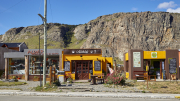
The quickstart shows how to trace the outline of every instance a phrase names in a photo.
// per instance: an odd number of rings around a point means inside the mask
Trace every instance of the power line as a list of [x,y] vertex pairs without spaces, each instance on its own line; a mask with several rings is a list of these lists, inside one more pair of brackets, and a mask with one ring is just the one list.
[[53,24],[53,18],[51,6],[50,0],[49,1],[51,11],[52,21]]
[[24,0],[22,0],[20,1],[7,9],[1,12],[0,13],[0,14],[10,9],[18,4]]
[[38,13],[38,15],[41,7],[42,1],[42,0],[41,1]]
[[[39,14],[42,2],[42,0],[41,1],[38,13]],[[39,15],[38,17],[38,26],[39,24]]]

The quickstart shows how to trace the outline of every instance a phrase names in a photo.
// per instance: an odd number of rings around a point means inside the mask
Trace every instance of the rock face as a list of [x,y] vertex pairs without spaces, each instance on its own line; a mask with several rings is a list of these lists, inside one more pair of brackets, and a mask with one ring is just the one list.
[[[180,47],[179,43],[180,41],[180,19],[180,15],[175,13],[159,12],[143,12],[139,13],[135,12],[136,13],[116,13],[111,15],[107,15],[101,16],[97,18],[94,20],[92,20],[86,24],[80,25],[78,26],[73,30],[75,34],[73,35],[75,36],[77,40],[81,40],[86,39],[86,42],[80,47],[83,48],[101,48],[104,56],[119,57],[122,61],[123,59],[123,54],[129,50],[127,49],[142,49],[145,51],[159,51],[167,49],[179,49]],[[19,38],[23,38],[22,36],[22,35],[26,35],[24,38],[28,38],[33,36],[28,36],[29,33],[32,33],[32,35],[36,35],[39,33],[43,34],[43,27],[44,26],[41,25],[37,26],[31,26],[27,27],[13,28],[6,32],[3,36],[2,40],[5,41],[12,40],[16,40]],[[56,41],[60,41],[69,29],[68,27],[59,26],[55,24],[48,24],[48,26],[47,37],[51,40]],[[40,37],[43,38],[43,35]]]
[[[37,26],[31,26],[25,27],[13,28],[9,30],[3,35],[2,40],[4,42],[13,41],[11,40],[25,39],[32,38],[30,37],[37,36],[40,32],[41,38],[42,40],[44,37],[44,27],[43,25],[39,25]],[[58,41],[62,40],[62,38],[66,33],[67,32],[69,31],[69,28],[65,26],[60,26],[52,23],[48,23],[47,26],[47,38],[50,40],[54,41]]]
[[[179,19],[180,15],[178,14],[163,12],[143,12],[141,13],[116,13],[111,15],[107,15],[101,16],[96,19],[89,22],[87,24],[76,27],[75,31],[75,35],[78,39],[82,39],[87,38],[87,41],[80,47],[83,48],[102,48],[103,54],[105,56],[109,56],[118,57],[123,60],[123,54],[129,50],[127,49],[142,49],[145,51],[159,51],[164,50],[168,48],[173,49],[178,49],[180,48],[179,44],[180,32],[180,21]],[[87,36],[89,37],[84,37]]]

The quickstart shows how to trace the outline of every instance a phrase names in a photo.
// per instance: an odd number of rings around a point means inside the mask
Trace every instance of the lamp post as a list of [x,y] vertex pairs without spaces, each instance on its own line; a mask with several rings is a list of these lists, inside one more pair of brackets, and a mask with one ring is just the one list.
[[43,64],[43,86],[45,86],[46,82],[46,62],[47,48],[47,30],[46,26],[47,18],[46,20],[47,8],[47,0],[44,0],[44,17],[40,14],[38,14],[42,19],[44,22],[44,51]]

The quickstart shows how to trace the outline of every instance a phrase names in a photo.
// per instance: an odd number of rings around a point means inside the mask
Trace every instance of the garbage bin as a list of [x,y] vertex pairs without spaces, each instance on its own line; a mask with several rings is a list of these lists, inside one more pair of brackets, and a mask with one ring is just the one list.
[[60,83],[64,82],[64,71],[57,71],[57,75],[58,73],[57,77]]
[[156,71],[157,79],[160,79],[160,71]]
[[60,83],[64,82],[64,75],[58,75],[58,79]]

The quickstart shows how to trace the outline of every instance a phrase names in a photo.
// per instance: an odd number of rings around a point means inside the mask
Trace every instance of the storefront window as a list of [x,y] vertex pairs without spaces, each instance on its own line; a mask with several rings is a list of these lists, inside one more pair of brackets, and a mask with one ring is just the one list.
[[[39,59],[39,56],[30,56],[30,60],[29,64],[30,62],[29,66],[30,64],[29,68],[30,66],[29,70],[29,74],[40,74],[40,70],[41,70],[41,74],[43,74],[43,59],[42,55]],[[58,72],[56,71],[59,70],[59,57],[57,56],[47,56],[46,63],[46,74],[49,74],[50,65],[51,66],[57,70],[54,71]],[[36,62],[40,61],[41,63],[40,64]]]
[[23,58],[11,58],[13,59],[9,59],[9,69],[8,67],[9,74],[25,74],[25,59]]

